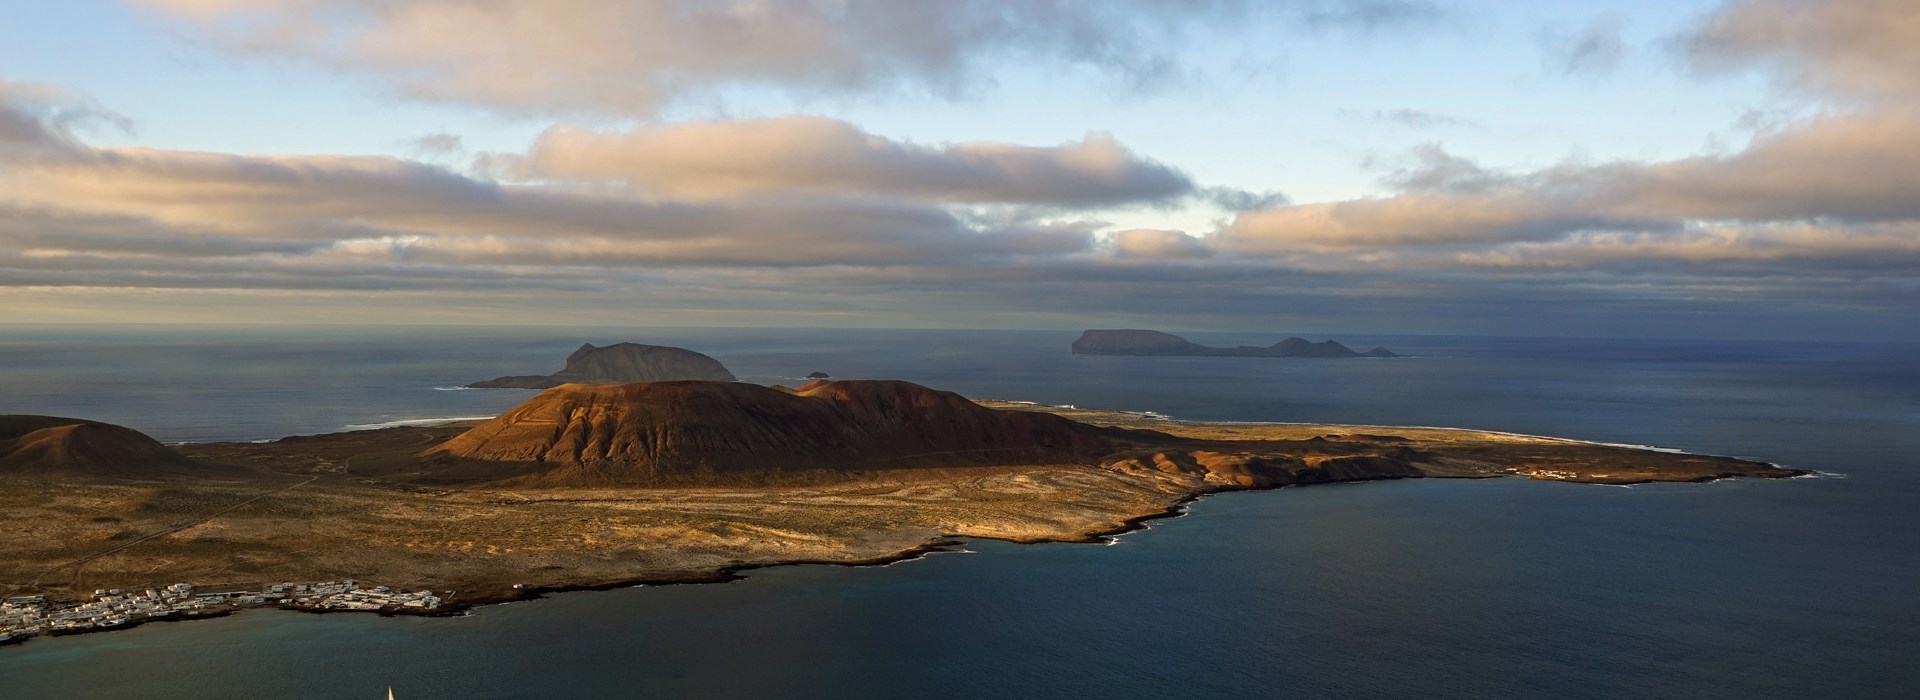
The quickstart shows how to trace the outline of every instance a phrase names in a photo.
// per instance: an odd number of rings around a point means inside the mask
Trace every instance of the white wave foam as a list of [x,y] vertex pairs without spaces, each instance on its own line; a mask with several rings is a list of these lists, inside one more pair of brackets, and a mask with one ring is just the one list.
[[436,387],[431,387],[436,391],[460,391],[479,390],[475,387],[465,386],[438,386]]
[[464,421],[489,420],[495,417],[490,415],[466,416],[449,417],[406,419],[374,423],[350,424],[344,426],[344,430],[353,431],[374,430],[397,427],[429,427]]

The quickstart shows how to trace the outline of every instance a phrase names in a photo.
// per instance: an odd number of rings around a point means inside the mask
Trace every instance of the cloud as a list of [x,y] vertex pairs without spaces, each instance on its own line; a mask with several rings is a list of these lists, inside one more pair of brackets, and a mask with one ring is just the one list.
[[428,159],[453,157],[467,152],[462,136],[443,132],[437,132],[417,137],[407,142],[405,151]]
[[1571,76],[1594,78],[1609,75],[1616,69],[1627,51],[1622,37],[1623,21],[1618,15],[1608,14],[1596,17],[1578,32],[1568,33],[1561,30],[1549,29],[1542,36],[1549,66],[1557,72]]
[[[0,184],[12,190],[12,199],[74,215],[145,220],[157,230],[188,232],[184,241],[205,236],[331,242],[318,250],[354,257],[473,264],[895,264],[969,260],[980,257],[1071,253],[1091,245],[1085,231],[1040,226],[977,228],[945,209],[883,200],[799,199],[776,198],[719,202],[660,201],[473,180],[432,166],[383,158],[265,157],[104,148],[81,160],[44,167],[0,170]],[[84,245],[85,237],[73,236],[64,245]]]
[[1588,268],[1605,266],[1664,267],[1788,263],[1801,275],[1820,269],[1859,272],[1888,271],[1905,274],[1920,272],[1920,224],[1908,223],[1847,227],[1798,222],[1764,226],[1695,225],[1673,233],[1606,231],[1585,232],[1559,240],[1522,243],[1457,254],[1451,261],[1474,266],[1543,268]]
[[1274,190],[1259,192],[1229,187],[1208,187],[1199,192],[1205,200],[1217,208],[1230,212],[1235,212],[1276,207],[1290,203],[1290,199],[1284,193]]
[[[991,88],[996,69],[1015,61],[1063,73],[1092,72],[1131,89],[1173,85],[1189,73],[1182,50],[1199,41],[1270,40],[1273,32],[1249,28],[1293,25],[1321,31],[1382,29],[1426,25],[1447,14],[1428,0],[874,0],[560,0],[532,3],[503,0],[287,0],[265,3],[240,0],[134,0],[185,32],[234,55],[292,59],[365,76],[410,98],[479,105],[515,114],[591,113],[644,118],[676,105],[761,88],[795,97],[912,95],[960,96]],[[1200,30],[1218,30],[1225,36],[1195,37]]]
[[1209,257],[1212,253],[1199,238],[1178,230],[1130,229],[1116,232],[1110,237],[1115,256],[1122,258],[1178,259]]
[[1775,223],[1805,221],[1878,222],[1920,219],[1920,200],[1910,194],[1920,190],[1920,112],[1828,115],[1756,138],[1745,150],[1725,156],[1704,156],[1652,163],[1569,164],[1525,174],[1495,173],[1430,145],[1416,151],[1420,166],[1399,171],[1390,179],[1405,191],[1386,197],[1284,207],[1242,213],[1223,231],[1224,240],[1243,250],[1286,252],[1308,247],[1337,248],[1444,245],[1551,239],[1582,231],[1678,232],[1693,222]]
[[1613,222],[1585,211],[1583,203],[1561,201],[1551,195],[1539,196],[1529,190],[1482,194],[1406,193],[1397,196],[1295,206],[1240,213],[1221,234],[1224,244],[1239,251],[1280,253],[1309,248],[1365,248],[1495,242],[1549,237],[1569,231],[1610,226]]
[[51,155],[73,151],[79,147],[76,132],[104,125],[126,131],[131,131],[131,122],[124,117],[66,93],[55,85],[15,81],[0,78],[0,155]]
[[[478,178],[434,165],[381,156],[288,156],[227,154],[130,147],[98,148],[79,142],[52,120],[56,107],[31,113],[0,94],[7,139],[0,162],[0,247],[39,260],[60,258],[72,264],[151,262],[156,258],[191,258],[277,269],[317,262],[487,267],[536,266],[757,265],[761,266],[971,264],[1029,256],[1068,256],[1091,250],[1094,225],[1071,218],[1000,217],[993,220],[887,192],[814,193],[751,192],[739,197],[673,198],[551,183],[505,183]],[[997,146],[1014,161],[1013,169],[1065,167],[1043,156],[1030,163],[1019,147]],[[1061,158],[1067,164],[1087,161],[1085,154],[1068,149]],[[1070,199],[1081,193],[1070,183],[1053,192]]]
[[1447,13],[1434,3],[1421,0],[1333,0],[1329,2],[1305,3],[1302,14],[1308,24],[1317,26],[1354,27],[1369,29],[1391,26],[1428,23],[1443,18]]
[[[1099,320],[1190,327],[1360,319],[1379,332],[1513,332],[1518,322],[1537,332],[1690,332],[1707,314],[1734,315],[1760,331],[1783,319],[1867,329],[1899,326],[1920,297],[1920,112],[1893,105],[1770,126],[1734,152],[1653,162],[1568,163],[1525,172],[1496,169],[1428,143],[1387,171],[1388,196],[1296,205],[1277,193],[1201,185],[1100,135],[1058,145],[918,144],[876,136],[844,122],[803,118],[663,124],[618,131],[552,130],[520,153],[492,154],[494,170],[466,171],[393,157],[235,154],[89,145],[82,136],[92,106],[58,90],[0,82],[0,282],[11,300],[0,319],[58,319],[83,311],[152,320],[294,319],[592,323],[610,317],[656,321],[1069,327]],[[1234,214],[1215,231],[1115,227],[1095,219],[1106,206],[1208,202]]]
[[1810,0],[1738,0],[1709,15],[1701,25],[1680,40],[1694,69],[1710,74],[1755,68],[1767,69],[1786,84],[1813,94],[1873,102],[1914,104],[1920,97],[1920,6],[1907,0],[1849,0],[1841,3]]
[[1389,110],[1377,110],[1370,112],[1356,112],[1349,110],[1342,110],[1342,116],[1356,117],[1410,129],[1469,128],[1482,128],[1481,123],[1471,119],[1414,109],[1401,108]]
[[1403,190],[1435,192],[1485,192],[1495,188],[1514,184],[1515,178],[1509,175],[1492,171],[1469,159],[1449,153],[1440,143],[1426,143],[1415,147],[1408,154],[1411,163],[1395,169],[1383,178],[1385,184]]
[[620,181],[650,196],[695,199],[712,199],[781,192],[869,194],[958,203],[1005,203],[1088,206],[1171,200],[1194,192],[1194,184],[1178,170],[1138,156],[1106,134],[1094,134],[1076,142],[1047,147],[981,142],[928,146],[883,138],[841,121],[818,117],[792,116],[767,119],[687,122],[609,133],[570,128],[552,128],[541,136],[529,155],[494,159],[522,178]]
[[[378,77],[403,94],[421,99],[479,104],[518,113],[592,112],[648,116],[681,100],[743,87],[770,87],[801,96],[835,93],[874,94],[905,91],[957,94],[991,82],[989,65],[1003,57],[1088,68],[1134,84],[1152,83],[1176,72],[1178,40],[1187,26],[1242,16],[1244,3],[1232,0],[1074,2],[1062,0],[802,0],[794,2],[655,0],[563,0],[552,2],[397,0],[382,2],[299,0],[264,4],[223,0],[145,0],[140,3],[201,33],[225,49],[244,55],[286,56]],[[1377,21],[1351,11],[1329,20]],[[1377,20],[1387,19],[1386,7],[1407,4],[1378,2]]]

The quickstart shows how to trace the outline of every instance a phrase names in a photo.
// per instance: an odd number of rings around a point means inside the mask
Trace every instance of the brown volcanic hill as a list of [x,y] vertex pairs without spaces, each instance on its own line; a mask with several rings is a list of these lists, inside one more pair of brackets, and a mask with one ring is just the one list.
[[223,469],[201,465],[179,454],[140,432],[120,426],[79,419],[28,415],[0,415],[0,474],[54,476],[83,476],[116,479],[149,479],[220,475],[227,472]]
[[565,368],[553,374],[544,376],[506,376],[467,385],[474,388],[521,388],[544,389],[572,383],[616,384],[678,380],[735,381],[735,377],[726,367],[712,357],[682,348],[631,343],[621,343],[604,347],[598,347],[585,343],[567,358]]
[[771,473],[818,470],[857,471],[926,467],[940,468],[1034,464],[1095,464],[1123,441],[1153,439],[1157,434],[1091,426],[1048,414],[987,408],[956,394],[899,381],[817,381],[791,393],[751,384],[685,381],[617,385],[568,385],[550,389],[502,415],[429,450],[435,478],[445,480],[493,480],[541,486],[615,486],[751,478]]

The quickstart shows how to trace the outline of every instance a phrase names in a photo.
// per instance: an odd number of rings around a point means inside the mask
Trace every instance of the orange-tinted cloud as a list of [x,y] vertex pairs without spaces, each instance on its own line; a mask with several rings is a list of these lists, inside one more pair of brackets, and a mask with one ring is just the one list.
[[1695,222],[1744,222],[1754,224],[1817,221],[1854,222],[1920,220],[1920,200],[1910,194],[1920,190],[1920,113],[1901,110],[1825,116],[1756,138],[1746,149],[1728,155],[1696,157],[1651,163],[1572,164],[1516,175],[1491,173],[1453,157],[1427,152],[1427,169],[1398,173],[1396,179],[1407,190],[1393,196],[1273,208],[1242,213],[1222,233],[1223,241],[1238,249],[1256,252],[1431,246],[1549,240],[1584,231],[1676,232]]
[[1684,43],[1695,68],[1710,73],[1749,68],[1766,68],[1789,85],[1817,94],[1877,102],[1911,105],[1920,98],[1920,6],[1908,0],[1737,0],[1714,12]]

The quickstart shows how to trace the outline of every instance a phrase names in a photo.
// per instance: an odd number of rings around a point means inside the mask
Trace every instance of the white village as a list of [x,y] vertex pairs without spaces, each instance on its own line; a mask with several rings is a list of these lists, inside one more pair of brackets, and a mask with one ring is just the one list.
[[272,605],[311,612],[352,611],[417,613],[438,610],[451,592],[393,590],[387,586],[363,588],[353,579],[306,584],[279,583],[258,591],[197,592],[190,583],[176,583],[163,588],[138,590],[105,589],[95,590],[91,600],[64,604],[39,594],[0,599],[0,644],[15,643],[40,634],[58,635],[119,629],[151,621],[187,620],[225,615],[241,609]]

